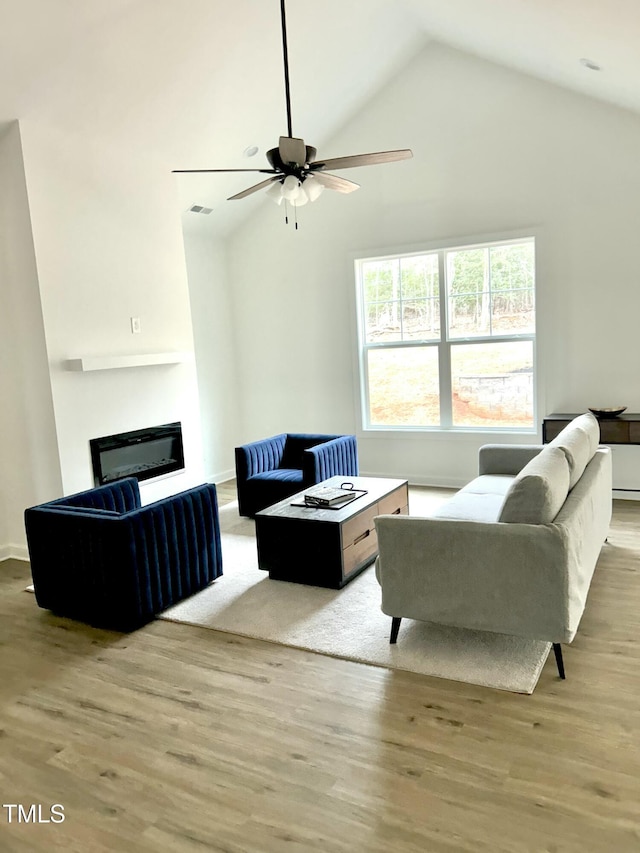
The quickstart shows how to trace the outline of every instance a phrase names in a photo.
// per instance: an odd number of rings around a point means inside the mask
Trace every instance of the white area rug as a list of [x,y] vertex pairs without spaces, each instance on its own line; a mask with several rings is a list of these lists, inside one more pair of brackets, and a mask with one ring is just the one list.
[[[381,593],[372,565],[340,591],[272,580],[258,568],[254,521],[239,518],[235,502],[220,509],[224,574],[209,587],[163,613],[160,618],[237,634],[373,665],[403,670],[520,693],[532,694],[550,649],[549,643],[442,626],[403,619],[397,644],[389,644],[391,619],[380,611]],[[410,493],[410,510],[413,515],[426,514],[440,499],[431,492],[412,489]]]

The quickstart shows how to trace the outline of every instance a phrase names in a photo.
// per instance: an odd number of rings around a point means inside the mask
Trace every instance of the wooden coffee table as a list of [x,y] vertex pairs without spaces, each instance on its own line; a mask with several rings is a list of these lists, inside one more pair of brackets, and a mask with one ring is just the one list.
[[351,580],[376,558],[378,549],[374,520],[375,516],[383,514],[408,514],[408,481],[396,479],[336,476],[326,481],[322,485],[339,486],[346,481],[353,483],[355,489],[363,489],[368,492],[341,509],[320,509],[294,505],[303,501],[305,490],[257,513],[255,517],[259,568],[269,571],[269,578],[317,586],[339,589]]

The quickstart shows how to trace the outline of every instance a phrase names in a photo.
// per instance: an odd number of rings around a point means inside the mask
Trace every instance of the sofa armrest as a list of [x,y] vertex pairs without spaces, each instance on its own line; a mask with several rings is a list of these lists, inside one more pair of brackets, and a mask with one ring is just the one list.
[[564,534],[556,525],[511,524],[383,515],[375,519],[379,550],[376,573],[382,589],[382,611],[391,616],[405,617],[448,625],[562,642],[569,641],[567,626],[568,543]]
[[260,473],[277,469],[280,465],[285,447],[286,434],[280,434],[275,436],[255,442],[246,444],[235,448],[236,476],[238,482],[244,482],[250,477]]
[[359,471],[356,435],[344,435],[306,449],[303,453],[303,483],[305,487],[316,484],[331,477],[340,475],[348,477],[357,476]]
[[24,516],[30,563],[36,599],[39,606],[70,617],[86,612],[85,608],[92,612],[95,601],[106,598],[106,590],[123,571],[123,555],[127,550],[125,545],[127,537],[126,515],[109,511],[46,504],[26,509]]
[[127,543],[132,559],[129,569],[129,575],[133,583],[131,594],[136,599],[140,614],[150,617],[203,587],[222,574],[222,557],[216,487],[212,484],[204,484],[174,495],[164,498],[135,510],[124,517],[127,528]]
[[498,444],[487,444],[479,448],[479,475],[486,475],[492,474],[499,475],[517,475],[527,463],[541,452],[543,445],[520,445]]
[[46,506],[80,508],[87,508],[99,510],[108,510],[122,513],[135,509],[141,505],[139,486],[137,479],[133,477],[126,477],[108,484],[54,500],[49,502]]

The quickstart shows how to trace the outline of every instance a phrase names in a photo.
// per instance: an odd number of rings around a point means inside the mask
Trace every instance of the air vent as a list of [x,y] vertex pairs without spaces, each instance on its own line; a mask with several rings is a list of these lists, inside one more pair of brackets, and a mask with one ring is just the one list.
[[210,208],[195,204],[189,208],[189,212],[208,215],[208,214],[212,213],[212,209]]

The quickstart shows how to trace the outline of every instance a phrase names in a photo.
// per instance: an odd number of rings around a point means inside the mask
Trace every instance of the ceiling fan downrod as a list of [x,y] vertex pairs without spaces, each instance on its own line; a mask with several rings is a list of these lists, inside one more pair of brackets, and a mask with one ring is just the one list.
[[283,55],[284,68],[285,94],[287,117],[288,136],[293,139],[292,128],[291,110],[290,87],[288,60],[288,51],[287,40],[286,21],[285,0],[281,0],[281,19],[282,33]]

